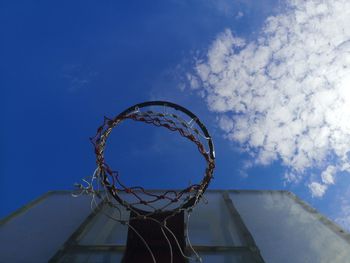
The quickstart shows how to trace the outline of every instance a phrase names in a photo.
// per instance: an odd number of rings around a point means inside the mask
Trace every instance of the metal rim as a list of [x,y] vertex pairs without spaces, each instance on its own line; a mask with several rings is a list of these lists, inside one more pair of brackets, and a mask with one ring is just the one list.
[[[209,148],[208,154],[212,162],[211,163],[207,162],[206,172],[200,184],[201,188],[197,191],[196,195],[192,197],[177,207],[174,211],[178,211],[190,208],[194,206],[202,196],[207,188],[209,184],[212,177],[213,170],[215,166],[214,162],[215,158],[215,154],[214,145],[211,137],[207,129],[203,123],[199,119],[196,115],[187,109],[177,104],[171,102],[165,101],[148,101],[146,102],[138,103],[126,109],[117,115],[113,120],[122,120],[118,124],[125,120],[125,116],[129,114],[139,110],[139,109],[151,106],[160,106],[169,107],[181,112],[185,114],[191,118],[198,126],[201,130],[207,139],[207,143]],[[128,209],[139,209],[129,204],[116,193],[113,188],[113,185],[110,185],[108,181],[106,172],[104,171],[102,174],[103,180],[106,186],[108,191],[117,201]],[[103,152],[99,154],[96,151],[96,157],[97,161],[105,158]],[[107,141],[108,135],[105,141]],[[210,176],[207,176],[209,172]]]

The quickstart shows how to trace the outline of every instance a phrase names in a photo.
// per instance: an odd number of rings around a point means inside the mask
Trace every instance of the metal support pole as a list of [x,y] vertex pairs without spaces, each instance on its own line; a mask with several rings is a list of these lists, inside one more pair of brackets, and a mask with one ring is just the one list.
[[224,191],[222,195],[228,209],[231,216],[231,218],[234,222],[238,229],[240,237],[242,237],[243,241],[249,249],[257,263],[264,263],[264,261],[256,244],[253,238],[253,237],[244,223],[240,215],[234,205],[228,193],[229,192]]

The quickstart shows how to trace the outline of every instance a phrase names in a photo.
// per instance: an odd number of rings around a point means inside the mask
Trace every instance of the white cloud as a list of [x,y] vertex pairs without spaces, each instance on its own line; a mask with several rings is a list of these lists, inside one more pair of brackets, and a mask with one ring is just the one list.
[[319,197],[323,196],[327,188],[327,185],[322,184],[315,182],[313,182],[309,184],[309,188],[311,191],[312,196],[315,197]]
[[256,164],[269,164],[276,160],[280,160],[292,172],[284,178],[288,181],[300,181],[300,175],[306,175],[305,170],[315,168],[324,169],[318,178],[310,180],[309,187],[313,196],[321,197],[325,192],[329,185],[334,184],[336,172],[340,170],[350,170],[348,157],[350,143],[350,0],[315,1],[291,0],[286,12],[268,18],[257,40],[249,42],[235,36],[228,29],[219,35],[210,48],[206,60],[198,60],[192,78],[197,80],[193,88],[200,90],[205,99],[210,110],[220,114],[219,125],[225,133],[225,137],[244,145],[248,152],[257,155]]
[[[186,74],[187,79],[190,83],[191,88],[194,89],[198,89],[199,87],[198,79],[194,76],[190,74]],[[182,90],[184,89],[183,87]]]
[[243,12],[239,11],[235,17],[236,20],[238,20],[242,18],[244,16]]
[[297,183],[302,179],[300,174],[296,173],[294,173],[289,171],[284,174],[285,185],[287,183],[293,183],[293,182]]
[[227,133],[232,132],[230,131],[234,128],[234,124],[230,118],[226,116],[222,116],[219,121],[219,125],[221,128],[222,129]]
[[313,197],[322,197],[326,191],[329,186],[335,183],[335,176],[338,170],[341,170],[333,165],[328,165],[328,166],[321,174],[321,183],[314,181],[308,185],[309,188]]
[[334,178],[336,171],[336,167],[331,165],[329,165],[326,170],[322,172],[321,177],[323,183],[326,184],[334,184]]

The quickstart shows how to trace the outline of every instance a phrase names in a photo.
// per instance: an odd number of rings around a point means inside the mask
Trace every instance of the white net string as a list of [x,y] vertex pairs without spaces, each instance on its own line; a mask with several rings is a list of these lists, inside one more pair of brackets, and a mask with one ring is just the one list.
[[[179,250],[181,255],[185,258],[192,261],[198,262],[202,262],[202,259],[193,247],[190,238],[189,232],[190,216],[192,212],[192,209],[182,209],[187,212],[187,217],[185,229],[186,236],[186,240],[187,244],[194,256],[187,256],[181,247],[178,240],[173,232],[167,225],[167,221],[172,215],[168,216],[164,221],[160,221],[153,218],[142,215],[140,215],[134,218],[123,219],[121,210],[122,206],[120,204],[116,204],[112,198],[108,194],[102,195],[102,192],[99,188],[99,184],[96,182],[98,171],[98,167],[89,181],[85,177],[83,180],[85,186],[81,184],[75,184],[78,188],[79,192],[77,193],[72,193],[72,197],[78,197],[82,195],[87,195],[91,196],[91,201],[90,205],[93,212],[99,205],[96,198],[102,199],[101,202],[107,203],[109,207],[113,207],[118,213],[118,217],[112,215],[107,212],[102,208],[101,212],[107,217],[123,225],[127,225],[140,239],[143,243],[149,252],[150,256],[152,257],[153,263],[157,263],[155,256],[150,247],[144,238],[130,223],[131,219],[132,220],[140,219],[140,217],[144,217],[157,223],[159,226],[168,244],[170,253],[170,262],[173,263],[173,250],[169,239],[164,230],[164,229],[171,235],[175,242]],[[96,191],[93,185],[96,184]]]

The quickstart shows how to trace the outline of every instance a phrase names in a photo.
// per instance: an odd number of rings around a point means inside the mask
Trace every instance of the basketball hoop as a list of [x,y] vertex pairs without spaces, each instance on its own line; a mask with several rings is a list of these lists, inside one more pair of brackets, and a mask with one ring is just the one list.
[[[152,261],[156,263],[156,259],[145,239],[141,236],[137,230],[137,224],[132,225],[131,222],[136,222],[136,220],[146,220],[158,223],[168,243],[173,261],[173,253],[170,238],[175,240],[180,250],[180,253],[186,258],[175,234],[167,225],[168,219],[175,217],[186,212],[190,213],[195,205],[199,202],[207,188],[213,176],[213,171],[215,167],[215,153],[212,139],[207,129],[197,116],[187,109],[179,105],[170,102],[162,101],[149,101],[132,106],[123,111],[114,118],[109,118],[105,117],[102,125],[98,128],[95,136],[91,138],[96,156],[96,161],[97,167],[91,181],[86,187],[80,186],[82,190],[89,194],[100,197],[104,196],[110,206],[116,207],[115,201],[126,208],[132,216],[127,220],[116,219],[116,220],[129,226],[139,237],[145,245],[152,256]],[[141,122],[166,129],[185,138],[195,144],[206,163],[205,171],[203,177],[200,182],[188,186],[181,190],[166,190],[161,193],[157,193],[148,191],[141,186],[128,186],[123,183],[118,172],[112,169],[106,162],[104,154],[107,141],[113,129],[126,120]],[[99,185],[103,187],[102,192],[98,187],[95,190],[94,185]],[[164,229],[170,233],[170,237],[165,234]],[[199,259],[197,252],[193,251],[196,255]],[[131,197],[126,200],[125,196]]]

